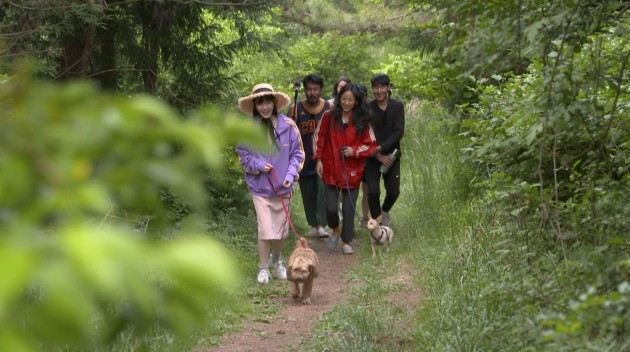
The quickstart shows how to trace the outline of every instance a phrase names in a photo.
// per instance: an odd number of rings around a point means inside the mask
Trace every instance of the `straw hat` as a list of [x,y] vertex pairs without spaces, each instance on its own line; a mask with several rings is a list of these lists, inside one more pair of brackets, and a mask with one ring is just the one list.
[[273,95],[276,100],[276,110],[279,111],[289,106],[291,102],[291,98],[287,94],[280,92],[276,92],[270,84],[262,83],[254,86],[252,90],[252,94],[238,99],[238,106],[240,111],[247,115],[253,115],[254,103],[255,98],[269,95]]

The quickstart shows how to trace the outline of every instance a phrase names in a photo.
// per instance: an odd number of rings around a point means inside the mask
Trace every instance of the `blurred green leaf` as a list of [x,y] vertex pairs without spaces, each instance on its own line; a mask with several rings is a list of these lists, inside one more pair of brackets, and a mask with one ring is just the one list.
[[[203,170],[218,172],[223,160],[223,152],[229,141],[261,140],[251,122],[226,123],[217,110],[209,109],[184,119],[165,103],[148,96],[123,98],[100,93],[94,84],[83,82],[60,84],[34,81],[29,76],[18,76],[0,83],[0,121],[0,167],[10,171],[0,175],[0,234],[0,275],[4,278],[0,290],[0,349],[34,351],[41,347],[86,346],[110,342],[124,330],[145,331],[159,325],[175,333],[185,333],[206,319],[208,306],[229,294],[239,276],[230,256],[208,235],[199,234],[200,219],[204,219],[208,197]],[[182,232],[168,219],[170,202],[179,202],[191,212],[190,220],[180,219]]]

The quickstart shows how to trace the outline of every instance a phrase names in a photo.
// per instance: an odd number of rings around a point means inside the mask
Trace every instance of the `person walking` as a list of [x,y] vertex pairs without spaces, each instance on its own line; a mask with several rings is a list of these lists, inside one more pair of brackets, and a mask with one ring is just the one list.
[[[377,146],[373,157],[368,158],[365,168],[365,177],[368,187],[368,201],[371,217],[377,220],[386,226],[391,226],[390,211],[400,194],[400,171],[401,139],[403,138],[405,125],[404,107],[401,102],[390,98],[392,86],[390,79],[386,74],[378,73],[371,78],[371,86],[374,98],[369,104],[373,126],[376,134]],[[380,200],[380,181],[382,177],[386,194],[381,206]]]
[[[356,203],[366,158],[373,154],[373,150],[376,146],[376,138],[368,119],[368,108],[364,95],[357,85],[347,84],[340,91],[338,104],[324,114],[317,127],[313,140],[313,150],[317,174],[322,178],[325,185],[325,206],[328,225],[333,231],[327,242],[328,248],[332,250],[337,247],[339,239],[343,241],[342,254],[350,254],[354,253],[351,243],[354,236],[354,227]],[[338,201],[340,191],[342,195],[342,208],[343,216],[341,225],[338,210],[339,205]]]
[[289,116],[293,118],[297,125],[300,132],[305,152],[305,159],[304,166],[300,172],[299,183],[305,215],[310,228],[306,235],[308,237],[328,237],[329,234],[324,227],[326,223],[324,204],[324,185],[321,178],[317,175],[315,170],[316,162],[312,159],[313,153],[313,149],[312,138],[318,123],[321,119],[324,113],[333,105],[321,98],[324,81],[322,77],[314,73],[305,76],[302,81],[304,89],[305,98],[298,102],[289,109]]
[[[326,101],[333,105],[335,105],[336,101],[340,100],[338,98],[341,88],[346,85],[352,83],[352,82],[349,78],[344,75],[343,75],[339,77],[335,83],[332,88],[332,97]],[[343,219],[342,208],[342,199],[340,195],[339,202],[339,215],[340,219]]]
[[[291,104],[291,98],[284,93],[275,91],[271,85],[262,83],[254,86],[250,95],[238,99],[238,106],[240,111],[252,117],[265,133],[270,147],[268,151],[257,151],[241,143],[235,148],[245,172],[245,180],[253,200],[258,224],[258,242],[259,270],[257,278],[258,283],[268,283],[271,275],[282,280],[287,280],[287,274],[281,260],[281,252],[289,230],[289,212],[294,180],[297,180],[304,163],[305,153],[297,126],[292,119],[277,112]],[[271,251],[271,272],[269,268],[269,259]]]

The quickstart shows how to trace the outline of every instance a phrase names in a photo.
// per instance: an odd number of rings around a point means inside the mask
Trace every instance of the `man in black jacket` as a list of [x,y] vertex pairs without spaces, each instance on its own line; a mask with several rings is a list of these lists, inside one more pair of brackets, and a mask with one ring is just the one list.
[[[378,145],[374,156],[367,160],[364,173],[368,188],[368,200],[371,217],[376,219],[386,226],[391,226],[390,211],[400,194],[400,163],[401,147],[400,142],[404,134],[405,119],[403,103],[390,98],[392,85],[389,78],[386,74],[380,73],[373,76],[371,80],[371,86],[375,99],[369,103],[372,116],[372,122]],[[380,199],[380,180],[382,176],[385,189],[385,197],[381,206]]]

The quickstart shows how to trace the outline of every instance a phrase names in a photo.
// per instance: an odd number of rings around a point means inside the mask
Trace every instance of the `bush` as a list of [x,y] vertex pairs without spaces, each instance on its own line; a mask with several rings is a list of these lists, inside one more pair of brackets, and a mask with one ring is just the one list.
[[[36,351],[43,347],[70,346],[89,348],[114,341],[120,332],[131,329],[138,335],[158,325],[174,333],[189,332],[196,324],[205,319],[208,305],[228,295],[237,277],[237,270],[224,249],[202,231],[208,196],[204,190],[204,167],[219,175],[223,148],[239,138],[255,138],[257,131],[241,120],[224,116],[210,109],[199,110],[187,119],[180,118],[167,105],[151,97],[139,96],[130,99],[102,94],[89,82],[74,82],[62,85],[33,80],[26,69],[0,83],[0,168],[5,171],[0,175],[0,274],[3,280],[0,290],[1,323],[0,350]],[[168,203],[163,201],[166,193],[183,203],[190,209],[176,231],[169,221]],[[166,236],[171,240],[157,240]]]

